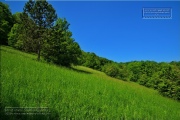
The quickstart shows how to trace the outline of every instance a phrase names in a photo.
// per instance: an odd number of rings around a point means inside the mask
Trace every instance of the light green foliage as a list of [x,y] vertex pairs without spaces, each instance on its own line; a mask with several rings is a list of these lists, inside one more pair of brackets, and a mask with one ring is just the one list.
[[21,38],[22,30],[22,25],[20,24],[16,24],[18,23],[14,24],[12,28],[11,29],[10,33],[8,35],[8,45],[19,49],[22,50],[23,42],[22,44],[22,39],[26,39],[25,38]]
[[17,13],[13,14],[14,22],[15,23],[21,24],[22,22],[21,18],[22,14],[21,12],[15,12]]
[[6,106],[11,107],[50,107],[51,114],[46,116],[32,115],[15,116],[11,115],[2,116],[4,110],[0,112],[1,116],[5,119],[10,119],[14,118],[14,120],[23,119],[41,119],[45,120],[52,119],[105,119],[131,120],[133,119],[144,120],[179,120],[180,116],[180,103],[176,101],[163,97],[157,93],[157,91],[144,87],[132,82],[127,82],[121,81],[107,76],[103,73],[89,68],[75,66],[74,70],[45,63],[35,61],[36,56],[20,52],[7,47],[1,47],[1,87],[2,85],[1,94],[2,101],[1,108]]

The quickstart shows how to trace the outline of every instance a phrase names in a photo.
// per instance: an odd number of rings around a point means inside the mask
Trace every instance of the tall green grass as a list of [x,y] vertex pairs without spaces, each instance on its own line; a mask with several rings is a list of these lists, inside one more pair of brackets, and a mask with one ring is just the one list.
[[[36,56],[25,53],[6,47],[1,47],[1,99],[3,107],[49,107],[51,111],[51,115],[49,116],[31,117],[33,116],[24,116],[21,118],[34,119],[40,119],[41,117],[45,117],[42,119],[115,119],[130,120],[134,119],[147,120],[180,120],[180,103],[176,101],[160,96],[156,91],[144,87],[134,83],[126,82],[122,81],[106,76],[104,73],[80,66],[73,67],[75,69],[70,69],[36,61]],[[18,119],[19,115],[14,117],[5,115],[4,118]]]

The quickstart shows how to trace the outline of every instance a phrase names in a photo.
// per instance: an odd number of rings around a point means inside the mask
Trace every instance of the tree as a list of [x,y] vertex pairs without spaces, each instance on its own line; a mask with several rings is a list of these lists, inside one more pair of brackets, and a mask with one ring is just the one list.
[[[46,40],[43,47],[42,51],[42,55],[46,61],[55,63],[56,64],[65,66],[69,66],[72,64],[77,64],[78,62],[78,58],[81,54],[81,50],[79,44],[75,42],[73,38],[70,37],[72,37],[72,33],[70,32],[68,27],[69,27],[70,24],[65,20],[67,19],[62,19],[58,18],[57,22],[56,20],[56,25],[52,28],[45,32],[48,34],[44,34]],[[50,32],[50,36],[49,34]]]
[[18,12],[14,14],[13,13],[14,24],[12,28],[11,29],[11,30],[8,35],[8,45],[14,47],[14,48],[18,48],[18,49],[22,50],[23,46],[22,48],[23,44],[23,41],[22,41],[24,38],[21,39],[21,38],[23,34],[22,35],[23,28],[21,20],[21,17],[22,13],[18,13]]
[[7,45],[8,45],[8,33],[10,32],[11,28],[13,25],[13,19],[12,14],[9,9],[8,5],[4,4],[5,3],[0,2],[0,44]]
[[90,68],[96,69],[97,67],[97,62],[98,62],[96,58],[97,58],[96,54],[94,53],[86,52],[88,53],[84,52],[83,55],[84,62],[83,65]]
[[126,64],[120,63],[119,64],[119,72],[118,76],[119,74],[118,78],[125,81],[128,81],[131,74],[130,70],[129,72],[126,66],[124,65]]
[[137,82],[140,77],[142,73],[142,71],[140,67],[141,63],[137,61],[134,61],[129,63],[128,62],[127,66],[129,70],[130,72],[131,70],[132,75],[131,73],[130,81],[132,81]]
[[[38,58],[36,59],[40,60],[41,50],[42,46],[44,42],[43,36],[42,36],[46,30],[52,27],[54,22],[57,18],[57,15],[53,7],[45,0],[37,1],[29,0],[25,5],[24,10],[23,8],[23,13],[29,17],[36,26],[33,26],[35,32],[31,33],[31,40],[32,40],[36,41],[34,47],[36,49],[38,56]],[[26,30],[28,31],[28,24],[26,24],[27,16],[26,19],[23,19]]]
[[30,52],[36,52],[36,47],[37,43],[35,42],[38,42],[33,39],[35,39],[36,27],[36,26],[32,20],[26,15],[22,13],[16,13],[13,15],[15,22],[15,23],[11,29],[10,33],[8,35],[8,44],[13,47],[23,51]]
[[104,64],[103,70],[106,74],[112,77],[116,77],[115,78],[119,76],[119,68],[117,64],[115,63],[109,63],[105,65]]
[[19,39],[20,34],[22,29],[22,26],[21,25],[16,23],[16,25],[15,23],[11,29],[10,33],[8,35],[8,45],[13,46],[11,47],[15,47],[17,42]]
[[95,54],[96,53],[86,52],[82,51],[82,55],[80,60],[79,58],[79,64],[87,67],[102,71],[102,67],[106,64],[108,63],[112,63],[112,61],[105,58],[100,57]]

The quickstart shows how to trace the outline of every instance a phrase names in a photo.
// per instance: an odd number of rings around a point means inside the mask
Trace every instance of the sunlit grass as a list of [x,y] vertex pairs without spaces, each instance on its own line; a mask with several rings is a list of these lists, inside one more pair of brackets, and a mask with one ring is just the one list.
[[48,64],[36,61],[36,56],[21,52],[5,47],[1,47],[1,80],[2,86],[1,90],[2,100],[3,105],[7,107],[48,107],[52,109],[52,114],[51,119],[63,118],[64,119],[123,119],[132,120],[130,119],[155,120],[179,120],[180,116],[180,103],[163,97],[158,94],[158,92],[139,85],[135,83],[121,81],[107,76],[104,73],[80,66],[72,67],[77,70],[75,70]]

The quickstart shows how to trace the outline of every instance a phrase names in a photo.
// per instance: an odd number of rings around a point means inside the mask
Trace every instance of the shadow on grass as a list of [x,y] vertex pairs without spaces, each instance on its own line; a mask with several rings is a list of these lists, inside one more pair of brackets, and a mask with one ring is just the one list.
[[[17,100],[16,100],[12,98],[8,98],[9,104],[8,106],[5,106],[5,104],[1,102],[0,105],[0,120],[58,120],[60,119],[60,115],[59,117],[58,112],[50,108],[48,108],[48,112],[43,114],[42,114],[39,112],[38,112],[31,111],[31,113],[33,112],[33,114],[31,114],[28,112],[23,109],[21,109],[22,107],[20,109],[20,105]],[[18,110],[16,109],[17,107],[19,111],[12,111],[14,110]],[[38,107],[37,108],[38,110]],[[14,109],[11,109],[12,108]]]
[[74,68],[71,67],[70,69],[77,72],[82,73],[88,74],[92,74],[92,73],[87,71],[81,70]]

